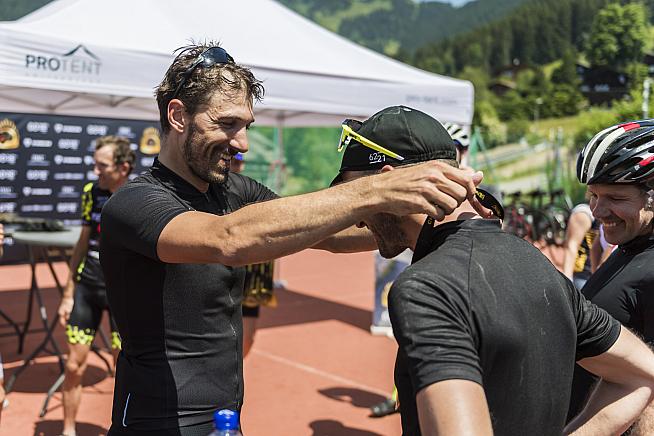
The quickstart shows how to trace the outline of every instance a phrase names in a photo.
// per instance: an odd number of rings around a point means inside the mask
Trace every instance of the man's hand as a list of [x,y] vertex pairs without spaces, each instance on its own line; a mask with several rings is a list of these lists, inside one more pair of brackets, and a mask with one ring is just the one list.
[[484,208],[475,197],[476,187],[484,177],[481,172],[474,173],[469,170],[461,170],[441,162],[431,161],[422,164],[404,168],[393,168],[393,171],[385,171],[380,175],[370,177],[374,192],[379,192],[386,201],[382,205],[383,211],[397,215],[405,215],[417,213],[424,213],[440,221],[460,205],[464,200],[468,199],[478,213],[484,217],[490,217],[493,213],[488,209]]
[[74,297],[69,297],[63,296],[61,302],[58,309],[59,323],[65,328],[73,309],[74,303]]

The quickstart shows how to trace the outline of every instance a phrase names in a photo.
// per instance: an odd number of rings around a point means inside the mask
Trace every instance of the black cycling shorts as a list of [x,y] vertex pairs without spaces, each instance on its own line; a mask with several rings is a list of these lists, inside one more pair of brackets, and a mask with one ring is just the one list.
[[75,283],[74,304],[72,312],[67,324],[66,332],[69,344],[81,344],[90,346],[102,319],[102,313],[106,310],[109,315],[110,325],[112,336],[111,343],[112,349],[120,349],[121,344],[116,325],[109,311],[109,307],[105,287],[90,286],[82,283]]

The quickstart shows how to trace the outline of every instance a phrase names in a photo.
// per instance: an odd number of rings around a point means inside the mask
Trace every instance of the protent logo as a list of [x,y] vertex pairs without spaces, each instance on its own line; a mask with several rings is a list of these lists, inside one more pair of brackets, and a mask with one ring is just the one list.
[[8,119],[3,119],[0,123],[0,149],[15,149],[19,147],[20,142],[20,138],[18,130],[15,123]]
[[69,78],[95,77],[99,75],[102,64],[101,59],[82,44],[79,44],[77,47],[61,55],[53,55],[29,53],[25,55],[25,67],[29,72],[36,73],[48,73],[59,74]]

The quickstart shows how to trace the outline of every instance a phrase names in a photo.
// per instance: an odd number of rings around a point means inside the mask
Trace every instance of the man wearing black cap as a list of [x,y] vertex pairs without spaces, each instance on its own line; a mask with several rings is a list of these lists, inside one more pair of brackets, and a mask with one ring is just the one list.
[[247,130],[254,121],[254,101],[262,99],[264,88],[249,69],[237,63],[222,47],[209,43],[181,48],[156,91],[162,132],[161,151],[150,169],[114,193],[102,210],[101,262],[106,280],[108,300],[122,339],[122,349],[118,359],[110,435],[130,436],[143,434],[185,436],[211,433],[213,411],[221,409],[241,410],[243,398],[242,347],[242,304],[245,270],[240,266],[266,261],[312,247],[335,251],[358,251],[375,247],[368,233],[351,227],[364,215],[378,210],[393,213],[422,212],[441,218],[467,197],[473,196],[481,176],[432,162],[403,170],[401,177],[374,176],[348,187],[338,187],[283,199],[253,179],[228,171],[234,155],[249,151]]
[[[574,361],[603,378],[613,391],[599,390],[585,416],[576,421],[575,428],[581,434],[615,434],[626,429],[654,397],[654,356],[645,345],[604,311],[588,303],[569,281],[556,270],[539,251],[525,241],[502,231],[499,220],[483,220],[463,204],[439,224],[424,214],[414,214],[401,217],[380,213],[365,217],[361,222],[373,232],[382,256],[392,257],[409,247],[415,252],[412,264],[395,282],[389,294],[389,309],[394,332],[399,345],[395,371],[404,435],[520,435],[535,431],[540,435],[561,435],[564,429]],[[349,182],[371,173],[392,173],[397,166],[437,159],[456,166],[456,150],[451,138],[439,122],[419,111],[400,106],[385,109],[363,122],[345,122],[342,143],[346,148],[337,182]],[[483,200],[502,218],[502,208],[482,193]]]

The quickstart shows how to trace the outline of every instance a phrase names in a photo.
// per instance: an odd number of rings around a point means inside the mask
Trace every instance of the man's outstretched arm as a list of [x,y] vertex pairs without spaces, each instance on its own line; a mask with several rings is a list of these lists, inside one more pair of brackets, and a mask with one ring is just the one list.
[[483,387],[472,381],[455,379],[442,381],[432,384],[419,391],[416,397],[421,433],[427,435],[492,436],[493,433],[489,411]]
[[654,398],[654,355],[648,347],[626,328],[622,327],[619,338],[608,351],[597,356],[580,360],[578,363],[588,371],[602,378],[582,412],[568,424],[564,433],[578,436],[591,435],[596,436],[622,434],[637,419]]
[[364,217],[380,212],[402,215],[421,213],[440,218],[449,213],[467,198],[472,199],[481,177],[439,162],[429,162],[387,173],[367,177],[321,191],[250,205],[228,215],[220,216],[194,211],[179,214],[166,224],[157,241],[157,254],[160,260],[170,263],[219,263],[232,266],[261,262],[287,255],[315,245],[329,237],[361,221]]

